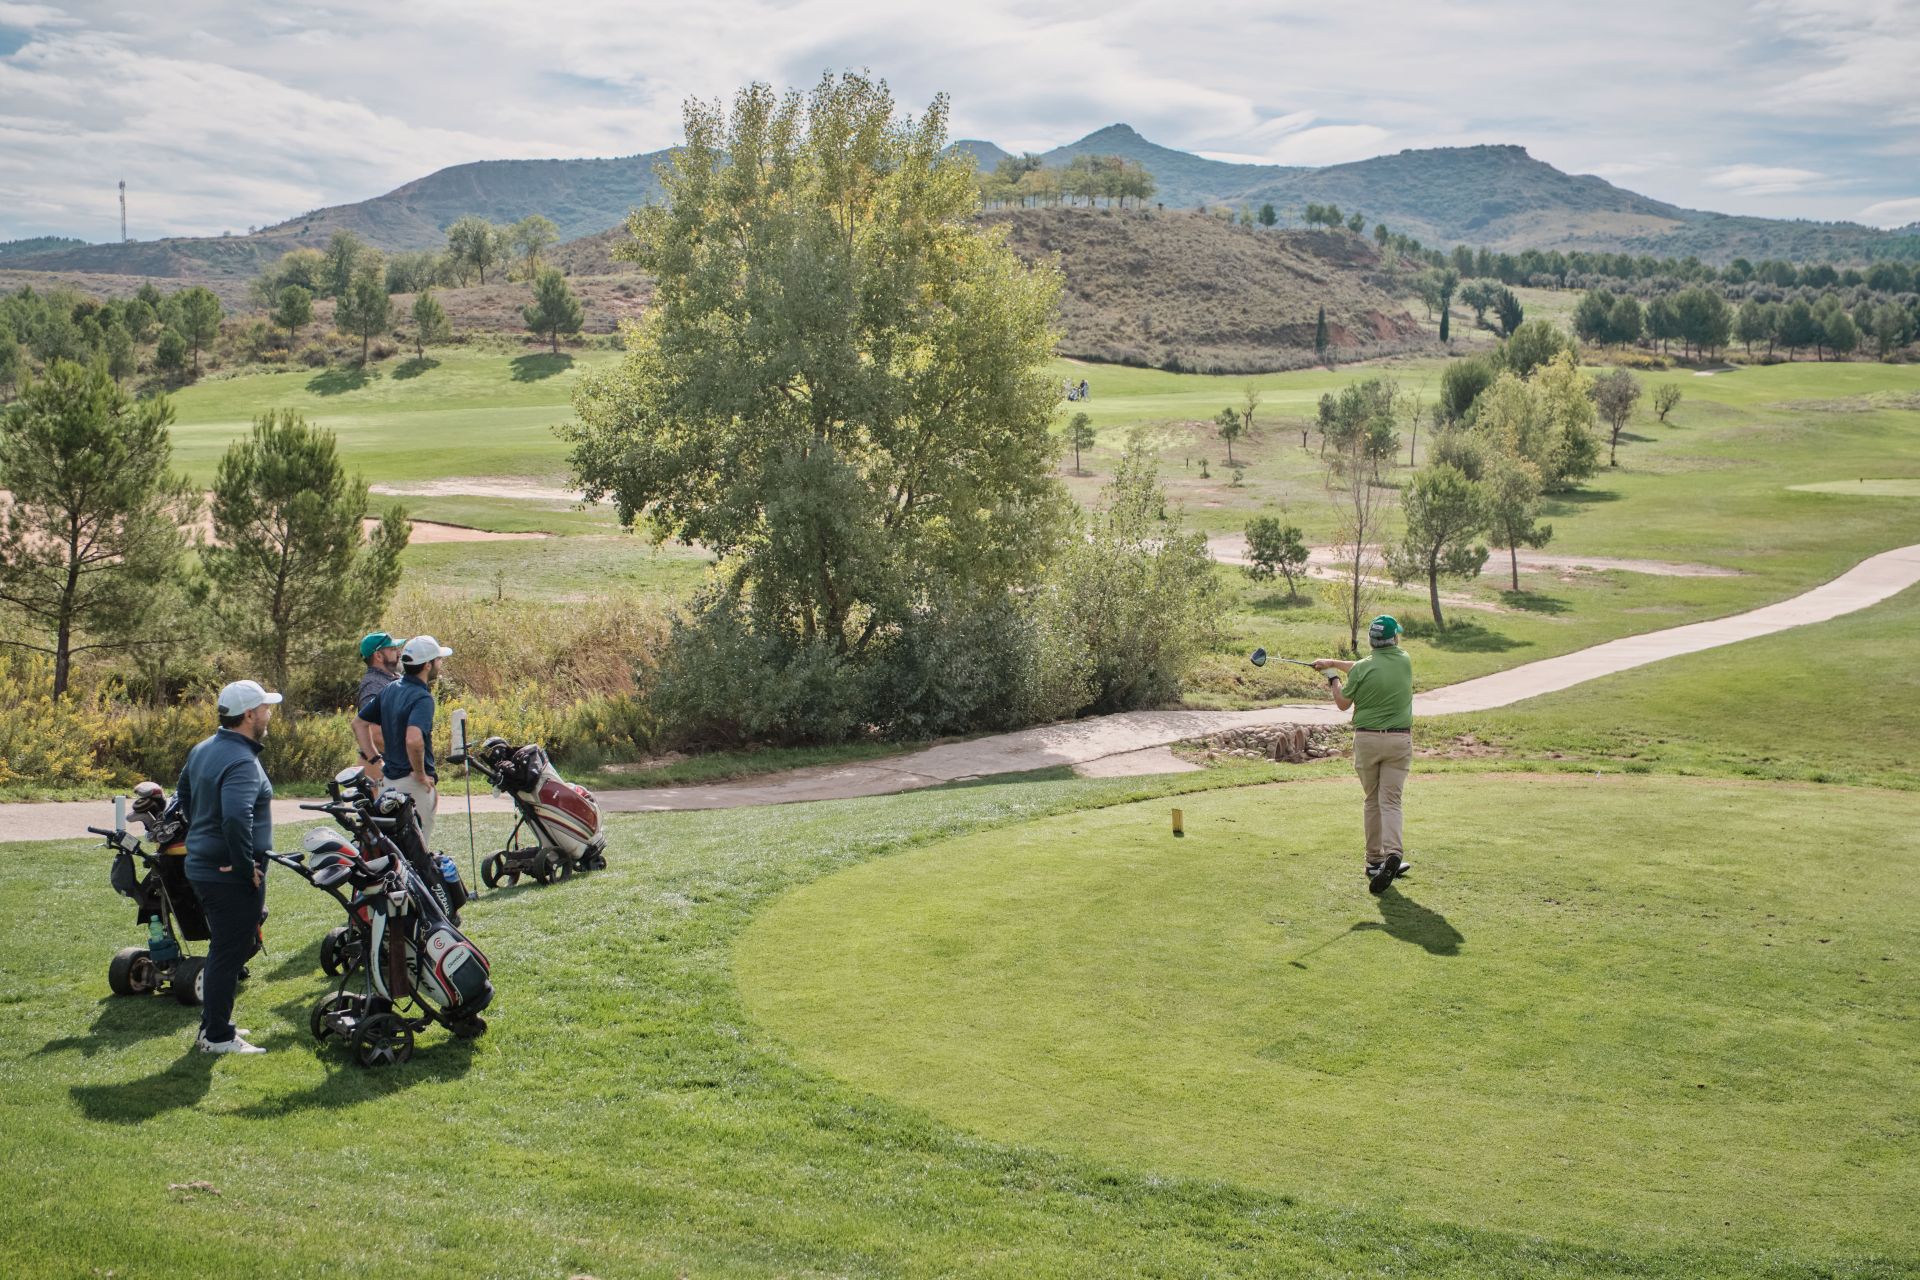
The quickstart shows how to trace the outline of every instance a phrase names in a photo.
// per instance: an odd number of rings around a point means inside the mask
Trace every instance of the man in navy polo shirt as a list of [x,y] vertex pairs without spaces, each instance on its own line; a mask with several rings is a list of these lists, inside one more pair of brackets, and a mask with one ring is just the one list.
[[218,731],[192,748],[177,784],[176,798],[189,818],[184,869],[203,910],[211,939],[202,978],[202,1019],[195,1046],[208,1053],[260,1054],[266,1050],[247,1041],[231,1020],[238,980],[244,965],[257,948],[265,893],[266,855],[272,848],[271,800],[274,791],[258,758],[273,710],[282,698],[249,679],[225,685],[218,698]]
[[430,688],[440,675],[443,660],[454,653],[431,636],[416,636],[407,642],[401,653],[402,678],[382,689],[377,698],[359,711],[359,719],[380,726],[382,742],[382,773],[386,790],[398,791],[413,800],[425,848],[431,849],[438,795],[432,740],[435,702]]

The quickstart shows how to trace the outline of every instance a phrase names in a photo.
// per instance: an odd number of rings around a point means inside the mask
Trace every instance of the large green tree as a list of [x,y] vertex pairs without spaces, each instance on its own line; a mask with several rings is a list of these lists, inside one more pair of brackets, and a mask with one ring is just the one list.
[[294,342],[298,330],[313,320],[312,295],[302,286],[290,284],[280,289],[271,318],[276,326],[287,330],[289,346]]
[[1486,499],[1482,487],[1449,463],[1436,463],[1421,470],[1407,487],[1402,500],[1406,527],[1401,542],[1388,550],[1387,567],[1397,583],[1423,579],[1429,587],[1430,605],[1435,627],[1446,628],[1438,590],[1441,577],[1476,577],[1488,559],[1488,548],[1472,542],[1486,530],[1488,520]]
[[27,380],[17,401],[0,416],[0,487],[12,496],[0,505],[0,602],[11,605],[44,642],[10,638],[5,643],[50,654],[53,661],[54,697],[66,694],[76,654],[128,644],[127,633],[144,611],[151,587],[169,577],[178,566],[184,544],[180,526],[192,517],[193,491],[169,471],[171,406],[164,397],[134,402],[105,369],[57,360],[40,380]]
[[423,289],[416,297],[411,309],[417,357],[424,359],[426,346],[448,341],[451,336],[450,325],[445,311],[430,289]]
[[579,331],[583,322],[583,309],[558,268],[548,268],[539,272],[535,285],[533,302],[523,309],[523,320],[534,334],[548,336],[553,354],[558,354],[558,337],[564,333],[570,335]]
[[646,519],[657,537],[703,543],[723,557],[727,583],[760,634],[856,656],[935,596],[996,594],[1032,581],[1059,541],[1068,506],[1052,471],[1057,446],[1049,431],[1058,389],[1048,370],[1059,281],[1053,269],[1024,267],[996,233],[978,228],[971,164],[945,155],[947,104],[941,97],[919,119],[899,119],[885,84],[854,74],[824,78],[809,96],[749,86],[730,108],[694,103],[685,110],[685,144],[662,174],[665,200],[629,216],[630,239],[615,251],[656,279],[653,306],[624,332],[628,353],[614,370],[588,378],[574,399],[579,422],[564,428],[577,481],[590,500],[611,495],[624,522]]
[[1524,457],[1498,452],[1489,464],[1481,484],[1486,506],[1490,540],[1494,546],[1510,551],[1511,590],[1520,590],[1517,569],[1517,550],[1521,547],[1537,548],[1545,545],[1552,538],[1552,525],[1538,522],[1542,501],[1542,480],[1538,467]]
[[465,270],[471,267],[477,274],[479,283],[485,285],[487,269],[497,261],[506,247],[507,237],[502,230],[478,215],[466,215],[455,221],[447,230],[447,251],[450,258],[460,269],[464,278]]
[[391,300],[385,288],[383,264],[374,255],[365,255],[347,290],[337,303],[335,317],[336,323],[344,332],[363,338],[362,365],[369,359],[371,337],[388,329],[391,316]]
[[559,240],[558,227],[544,215],[534,214],[515,222],[508,230],[507,236],[514,253],[522,258],[527,279],[537,279],[540,273],[540,255]]
[[350,475],[338,456],[333,433],[313,426],[294,410],[280,410],[257,417],[248,437],[229,446],[216,471],[212,504],[214,541],[203,557],[228,634],[261,666],[277,690],[295,687],[297,659],[303,676],[309,663],[341,655],[385,607],[400,576],[399,559],[411,532],[403,508],[393,505],[370,537],[362,533],[369,489],[359,474]]
[[177,295],[180,321],[179,328],[191,351],[193,372],[198,375],[200,353],[212,345],[218,336],[223,310],[219,297],[203,286],[194,286]]

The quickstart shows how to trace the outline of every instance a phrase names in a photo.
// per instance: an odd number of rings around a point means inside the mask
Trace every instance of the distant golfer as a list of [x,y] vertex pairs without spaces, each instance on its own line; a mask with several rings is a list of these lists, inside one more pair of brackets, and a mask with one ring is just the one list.
[[1339,710],[1353,709],[1355,769],[1364,788],[1365,869],[1371,893],[1380,894],[1410,865],[1403,847],[1402,793],[1410,771],[1413,680],[1410,660],[1398,644],[1402,628],[1395,618],[1382,614],[1369,625],[1370,656],[1355,663],[1324,658],[1312,662],[1316,670],[1346,673],[1344,688],[1339,674],[1327,677]]
[[397,791],[413,799],[424,846],[431,850],[438,795],[432,740],[435,704],[431,689],[440,674],[442,661],[454,653],[431,636],[417,636],[406,642],[401,653],[402,678],[387,685],[374,700],[360,710],[357,718],[379,727],[382,748],[381,765],[385,790]]
[[249,1043],[231,1021],[237,985],[247,960],[257,951],[265,896],[266,854],[272,847],[271,803],[273,789],[258,758],[274,708],[282,699],[250,679],[227,684],[217,697],[218,731],[191,749],[177,785],[177,798],[189,819],[184,870],[201,904],[209,932],[209,951],[203,972],[202,1015],[195,1046],[208,1053],[260,1054],[267,1050]]
[[[385,687],[399,679],[402,641],[385,632],[373,632],[364,637],[358,648],[366,669],[355,694],[354,709],[356,713],[364,711],[378,696]],[[378,727],[355,714],[351,722],[361,768],[369,779],[377,778],[383,746]]]

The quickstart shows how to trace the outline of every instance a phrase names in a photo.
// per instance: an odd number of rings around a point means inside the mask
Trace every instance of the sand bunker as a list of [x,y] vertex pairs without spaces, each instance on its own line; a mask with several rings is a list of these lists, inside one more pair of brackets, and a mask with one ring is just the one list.
[[436,480],[418,481],[405,484],[375,484],[369,487],[372,493],[388,496],[415,497],[483,497],[519,500],[576,503],[582,499],[579,494],[564,488],[532,481],[483,477],[449,477]]
[[1920,478],[1865,478],[1854,480],[1840,480],[1788,486],[1794,490],[1808,492],[1881,497],[1920,497]]
[[[1523,550],[1518,557],[1518,567],[1523,570],[1567,572],[1619,570],[1656,576],[1700,577],[1738,576],[1739,571],[1713,565],[1643,559],[1550,555]],[[1208,547],[1215,559],[1228,564],[1244,565],[1248,563],[1245,537],[1241,535],[1219,535],[1208,538]],[[1319,547],[1310,549],[1310,565],[1316,576],[1324,576],[1317,571],[1337,564],[1333,548]],[[1507,561],[1507,555],[1503,550],[1494,558],[1503,566]]]

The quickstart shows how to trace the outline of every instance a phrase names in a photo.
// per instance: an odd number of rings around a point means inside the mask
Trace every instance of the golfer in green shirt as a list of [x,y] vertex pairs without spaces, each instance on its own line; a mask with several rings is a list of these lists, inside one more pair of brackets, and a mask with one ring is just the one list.
[[1370,656],[1355,663],[1323,658],[1312,663],[1316,670],[1345,673],[1344,688],[1340,673],[1327,677],[1337,706],[1342,710],[1353,709],[1355,769],[1363,785],[1366,873],[1371,893],[1380,894],[1410,865],[1403,848],[1402,795],[1411,767],[1412,672],[1409,658],[1399,644],[1402,628],[1395,618],[1382,614],[1369,624]]

